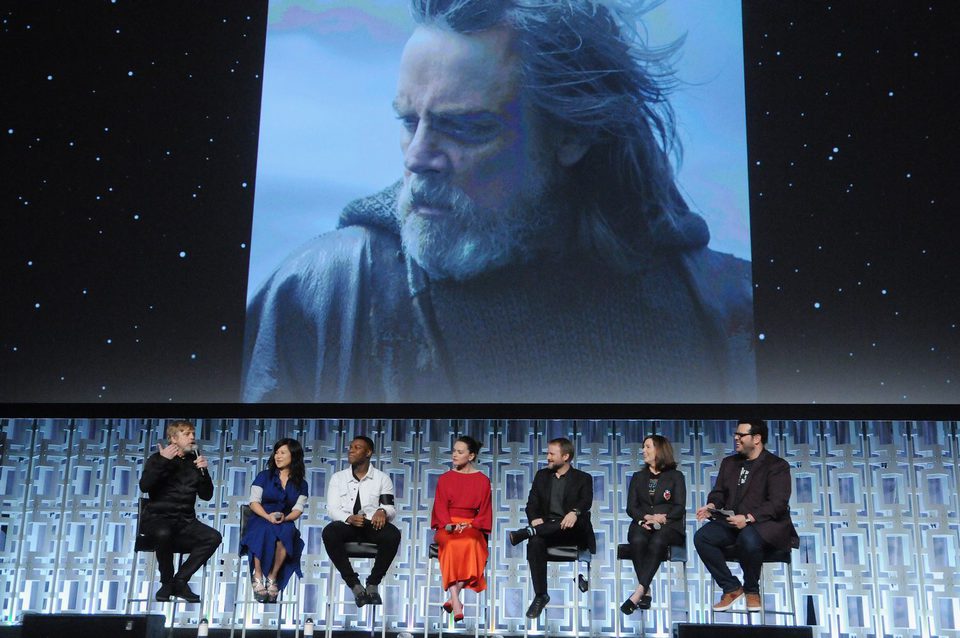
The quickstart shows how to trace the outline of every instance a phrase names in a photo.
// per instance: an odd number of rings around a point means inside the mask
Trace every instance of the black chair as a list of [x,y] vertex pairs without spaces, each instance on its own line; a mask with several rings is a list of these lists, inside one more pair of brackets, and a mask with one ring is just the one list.
[[[787,580],[786,594],[789,611],[767,610],[764,599],[764,570],[762,565],[759,582],[759,591],[761,602],[760,616],[762,625],[766,624],[766,614],[790,616],[794,619],[792,624],[797,625],[796,601],[794,591],[794,584],[792,570],[792,551],[788,549],[775,549],[764,552],[763,564],[780,563],[786,572]],[[752,624],[752,612],[746,609],[729,609],[724,612],[716,612],[712,609],[712,605],[716,598],[716,582],[711,579],[711,624],[713,621],[716,613],[746,614],[748,618],[748,623]],[[724,555],[727,562],[738,562],[739,558],[736,545],[731,545],[723,548]]]
[[[125,610],[126,615],[131,615],[131,609],[135,603],[145,603],[148,608],[150,604],[155,603],[163,605],[165,621],[169,628],[169,635],[172,635],[173,625],[176,614],[177,605],[182,602],[172,596],[168,601],[155,601],[154,597],[150,595],[154,584],[157,580],[157,563],[155,553],[158,546],[153,537],[142,530],[141,523],[150,499],[141,496],[138,500],[138,506],[134,546],[135,555],[133,572],[129,580]],[[133,598],[137,582],[137,554],[141,552],[146,552],[150,554],[148,561],[149,566],[147,576],[147,597]],[[180,553],[178,557],[178,570],[184,560],[184,554]],[[189,604],[185,602],[181,604]]]
[[[474,620],[474,638],[478,638],[481,613],[486,607],[486,592],[478,592],[476,597]],[[426,581],[428,589],[431,586],[434,560],[439,558],[439,548],[437,543],[433,543],[429,545],[428,556],[427,577]],[[429,621],[431,608],[430,605],[430,597],[428,593],[425,597],[425,602],[429,608],[423,612],[424,622],[424,638],[428,638],[430,625]],[[449,618],[449,622],[448,633],[464,633],[463,631],[454,629],[453,624],[454,623],[452,615],[448,614]],[[441,621],[438,626],[438,637],[442,638],[444,631],[444,623]]]
[[[557,545],[547,547],[547,563],[579,563],[583,570],[578,572],[574,579],[576,589],[583,593],[589,592],[589,584],[592,556],[589,550],[585,548],[580,548],[574,545]],[[575,637],[579,638],[581,622],[580,609],[580,597],[575,590],[574,601],[574,613],[573,624]],[[526,619],[524,633],[525,638],[529,635],[531,622],[539,622],[539,618],[534,620]],[[591,606],[587,604],[588,624],[592,630],[592,613]],[[585,577],[583,571],[587,572]]]
[[[685,613],[687,622],[690,616],[688,582],[686,570],[687,554],[686,545],[668,545],[667,554],[663,561],[675,564],[682,582],[682,589],[686,603]],[[617,544],[617,560],[615,566],[615,591],[622,594],[622,572],[621,565],[622,561],[632,561],[631,546],[627,544]],[[618,607],[615,613],[616,619],[616,635],[620,636],[622,632],[622,615],[619,609],[619,599],[615,600]],[[672,621],[673,616],[672,603],[672,595],[667,596],[667,613],[668,623]],[[641,636],[645,636],[645,626],[643,618],[644,610],[640,610],[641,614]]]
[[[334,598],[335,587],[343,584],[335,567],[331,564],[330,573],[328,579],[328,591],[326,600],[325,627],[325,638],[331,638],[333,632],[332,621],[332,613],[335,605],[353,603],[354,599],[340,598]],[[375,560],[378,546],[374,543],[360,542],[345,542],[344,547],[347,557],[351,559],[362,559]],[[378,605],[364,605],[368,609],[371,636],[375,635],[376,609]],[[381,616],[381,638],[386,638],[386,610]],[[386,601],[386,592],[382,597],[384,601],[384,608]]]
[[[253,598],[253,589],[247,576],[250,572],[249,564],[244,570],[244,560],[247,556],[239,552],[239,541],[243,536],[252,511],[248,504],[240,504],[240,527],[238,539],[238,558],[235,593],[230,635],[233,638],[236,624],[236,613],[239,606],[243,607],[242,617],[243,621],[241,638],[246,638],[246,629],[247,610],[250,605],[274,605],[278,606],[277,631],[277,637],[280,638],[283,621],[283,608],[288,605],[293,607],[294,616],[297,620],[295,627],[295,635],[299,638],[300,630],[299,605],[299,595],[297,595],[300,585],[299,577],[294,574],[295,584],[293,588],[294,594],[291,600],[282,600],[283,592],[275,603],[260,603]],[[246,583],[245,588],[241,583]],[[289,588],[292,583],[287,583]]]

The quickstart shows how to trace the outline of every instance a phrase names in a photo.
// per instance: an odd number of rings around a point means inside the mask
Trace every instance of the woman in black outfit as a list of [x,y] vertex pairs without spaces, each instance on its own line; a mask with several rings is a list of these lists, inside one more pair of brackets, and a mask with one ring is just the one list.
[[628,615],[638,609],[649,609],[651,605],[650,584],[660,564],[666,557],[667,547],[671,545],[681,545],[685,543],[686,488],[683,474],[678,470],[671,444],[665,437],[658,435],[649,435],[643,441],[643,459],[646,465],[632,476],[628,492],[627,512],[632,521],[629,528],[628,541],[631,547],[632,558],[638,581],[638,587],[621,606],[621,611]]

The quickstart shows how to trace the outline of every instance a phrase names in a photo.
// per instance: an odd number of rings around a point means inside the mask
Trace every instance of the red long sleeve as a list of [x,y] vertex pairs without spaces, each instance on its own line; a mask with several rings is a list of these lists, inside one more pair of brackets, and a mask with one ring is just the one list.
[[482,473],[465,474],[450,471],[440,476],[437,484],[431,521],[431,528],[437,529],[451,522],[451,516],[474,520],[472,526],[488,534],[492,527],[491,485],[489,479]]

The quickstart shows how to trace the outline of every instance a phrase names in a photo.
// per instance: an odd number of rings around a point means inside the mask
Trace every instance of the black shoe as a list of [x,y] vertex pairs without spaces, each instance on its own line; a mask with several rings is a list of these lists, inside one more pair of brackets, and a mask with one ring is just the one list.
[[515,546],[524,541],[528,540],[530,537],[530,533],[529,528],[521,528],[523,529],[516,530],[509,532],[509,539],[512,545]]
[[377,589],[376,585],[367,584],[366,589],[366,604],[375,605],[382,605],[383,603],[382,599]]
[[358,608],[362,607],[371,602],[366,591],[361,585],[357,584],[357,585],[351,587],[355,597],[355,603]]
[[626,615],[631,615],[639,606],[631,600],[633,599],[628,598],[620,607],[621,612]]
[[198,603],[201,601],[201,597],[192,591],[186,581],[178,580],[173,580],[173,595],[184,600],[189,603]]
[[648,610],[651,608],[652,598],[650,595],[644,594],[641,598],[637,606],[640,610]]
[[173,587],[173,583],[161,583],[160,587],[156,593],[155,598],[158,602],[168,602],[172,598],[174,594]]
[[543,611],[550,599],[549,594],[541,594],[535,596],[528,609],[526,612],[526,617],[532,619],[537,618]]
[[589,581],[582,574],[578,574],[577,584],[580,591],[586,593],[589,589]]

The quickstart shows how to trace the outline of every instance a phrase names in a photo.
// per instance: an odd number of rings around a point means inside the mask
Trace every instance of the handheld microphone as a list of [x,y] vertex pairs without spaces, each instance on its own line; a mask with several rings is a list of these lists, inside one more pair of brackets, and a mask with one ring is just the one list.
[[[195,444],[194,448],[194,452],[197,458],[201,456],[199,444]],[[202,476],[207,477],[208,473],[206,468],[198,468]]]

